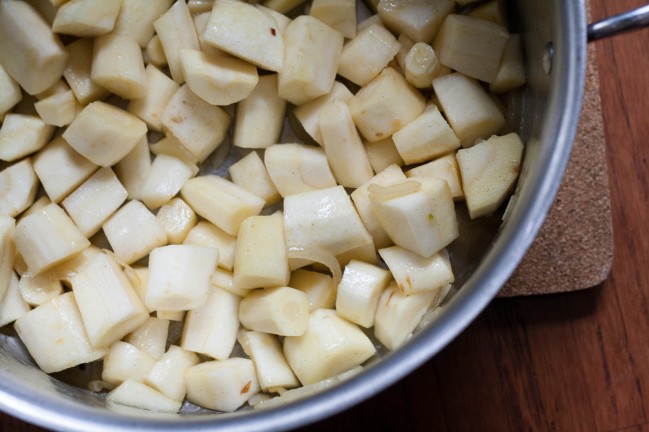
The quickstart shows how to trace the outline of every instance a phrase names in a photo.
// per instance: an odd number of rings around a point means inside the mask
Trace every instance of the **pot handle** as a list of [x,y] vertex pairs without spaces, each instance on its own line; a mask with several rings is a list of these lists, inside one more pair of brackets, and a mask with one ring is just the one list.
[[610,17],[600,21],[588,25],[587,31],[588,43],[599,39],[604,38],[644,27],[649,25],[649,4],[630,11]]

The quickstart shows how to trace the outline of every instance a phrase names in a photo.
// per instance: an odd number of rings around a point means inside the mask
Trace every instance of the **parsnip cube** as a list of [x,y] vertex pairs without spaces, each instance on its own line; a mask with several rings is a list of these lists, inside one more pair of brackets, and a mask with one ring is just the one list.
[[[232,182],[238,186],[264,199],[266,205],[274,204],[281,199],[280,195],[263,162],[257,153],[253,151],[230,166],[229,171]],[[264,155],[268,156],[268,150]]]
[[82,110],[68,127],[62,136],[75,150],[95,164],[106,167],[113,165],[126,156],[145,135],[147,131],[146,124],[131,114],[107,103],[97,101],[89,104]]
[[0,300],[8,288],[13,273],[13,269],[16,252],[14,241],[15,221],[12,217],[6,216],[0,216]]
[[53,267],[46,272],[50,274],[50,276],[59,280],[66,282],[68,286],[71,284],[71,280],[92,260],[99,254],[102,253],[100,249],[92,245],[87,247],[80,252]]
[[282,348],[277,336],[266,333],[241,329],[238,334],[238,340],[246,353],[253,361],[260,386],[263,391],[271,392],[299,386],[299,382],[290,367],[283,353]]
[[27,272],[21,276],[19,282],[19,288],[20,294],[26,303],[33,306],[38,306],[47,302],[63,293],[63,286],[60,280],[56,278],[57,274],[56,269],[51,269],[33,276]]
[[381,0],[377,7],[377,11],[382,20],[389,29],[398,34],[404,34],[410,39],[415,42],[423,42],[427,43],[431,42],[439,27],[442,23],[445,17],[454,10],[455,4],[454,0],[409,0],[396,2],[389,0]]
[[106,395],[106,400],[110,402],[156,412],[160,412],[174,414],[178,412],[182,405],[182,401],[170,399],[161,393],[142,383],[135,381],[127,380],[114,389]]
[[65,126],[71,123],[82,108],[75,98],[74,94],[70,89],[65,92],[54,94],[45,98],[34,104],[35,109],[41,118],[46,124],[60,127]]
[[23,219],[17,224],[15,232],[15,239],[17,250],[26,262],[31,273],[36,274],[53,266],[74,255],[91,244],[73,222],[57,204],[50,204],[39,211],[30,215]]
[[156,317],[162,319],[172,321],[183,322],[184,320],[185,315],[185,311],[156,311]]
[[430,177],[438,179],[445,180],[449,186],[453,200],[463,199],[464,195],[461,182],[459,168],[456,159],[455,154],[451,153],[405,172],[407,177]]
[[185,82],[180,62],[180,56],[179,52],[181,48],[196,49],[200,48],[199,42],[191,15],[190,14],[185,0],[178,0],[154,22],[154,27],[163,48],[166,59],[168,63],[172,78],[180,85]]
[[416,118],[424,111],[425,103],[423,96],[405,80],[403,76],[393,69],[389,67],[383,70],[379,75],[359,90],[349,102],[349,108],[355,123],[362,135],[369,141],[377,141],[388,137]]
[[178,84],[162,72],[152,64],[148,64],[145,70],[145,73],[147,82],[146,86],[147,90],[146,94],[141,98],[130,101],[127,111],[135,115],[145,122],[152,129],[158,131],[162,130],[162,123],[161,119],[164,109],[169,101],[179,88]]
[[147,353],[135,346],[127,342],[117,341],[110,348],[103,360],[102,380],[116,386],[127,380],[142,382],[155,363],[155,360]]
[[208,10],[203,12],[197,13],[192,12],[192,16],[199,42],[200,47],[200,51],[211,56],[226,56],[234,58],[232,55],[206,42],[204,36],[205,30],[207,27],[211,13],[211,10],[213,6],[213,1],[211,1]]
[[446,119],[461,142],[463,147],[471,147],[477,138],[486,138],[498,132],[505,125],[505,119],[498,107],[477,81],[459,73],[454,73],[437,78],[433,82],[433,87]]
[[484,3],[477,5],[473,7],[468,11],[466,15],[475,18],[483,19],[506,27],[505,18],[503,15],[503,11],[501,11],[502,3],[496,0],[491,0]]
[[107,34],[113,30],[116,18],[120,10],[122,0],[70,0],[59,6],[52,26],[52,30],[57,33],[71,35],[79,37],[94,37]]
[[33,203],[38,187],[38,179],[35,175],[30,158],[24,160],[9,166],[0,171],[0,215],[7,215],[13,217],[17,216],[29,207]]
[[379,173],[391,165],[403,166],[405,163],[397,150],[392,137],[389,137],[382,140],[364,143],[365,150],[374,172]]
[[174,95],[170,100],[162,115],[163,130],[171,134],[181,142],[184,147],[193,157],[192,162],[201,162],[209,156],[223,141],[227,133],[231,120],[229,115],[221,108],[209,104],[192,92],[188,86],[184,84]]
[[192,179],[186,182],[181,191],[181,196],[194,210],[198,214],[214,224],[230,235],[236,235],[243,220],[250,216],[258,215],[265,204],[264,200],[229,181],[214,175],[207,175]]
[[149,256],[149,275],[146,293],[146,306],[153,310],[176,311],[194,309],[204,304],[209,293],[209,287],[210,276],[216,267],[218,256],[218,250],[210,247],[187,245],[171,245],[154,249]]
[[19,216],[18,221],[29,215],[38,211],[48,205],[52,202],[47,196],[43,195],[32,203],[30,207],[26,210]]
[[19,280],[15,273],[10,271],[8,285],[1,298],[0,305],[0,328],[16,320],[30,311],[30,306],[22,297],[19,287]]
[[238,147],[247,148],[266,148],[278,141],[284,122],[284,116],[286,108],[286,101],[278,96],[278,74],[260,75],[257,85],[248,96],[237,105],[233,144]]
[[93,348],[88,340],[74,296],[72,292],[68,292],[36,308],[17,319],[14,325],[17,333],[40,368],[47,373],[57,372],[84,363],[91,362],[100,358],[108,351],[103,348]]
[[167,60],[159,37],[156,33],[150,40],[147,44],[143,54],[144,60],[145,58],[145,63],[150,64],[156,67],[161,68],[167,66]]
[[111,35],[97,37],[94,42],[94,51],[91,69],[91,79],[111,92],[125,99],[140,99],[147,95],[147,79],[141,50],[138,44],[127,36]]
[[431,46],[422,42],[418,42],[411,47],[405,58],[403,67],[405,72],[405,76],[407,81],[414,86],[421,89],[427,89],[431,87],[433,79],[450,72],[450,69],[441,64],[435,52]]
[[362,221],[364,225],[373,238],[374,243],[377,248],[382,248],[394,244],[381,225],[373,211],[369,198],[369,185],[376,184],[386,186],[399,182],[406,178],[401,169],[396,165],[391,165],[376,175],[369,181],[352,192],[351,197]]
[[124,342],[128,343],[150,356],[157,361],[161,359],[165,352],[170,321],[154,317],[149,317],[145,322],[124,338]]
[[171,345],[166,353],[155,363],[146,376],[144,382],[154,389],[174,400],[182,401],[186,394],[185,371],[190,367],[199,363],[199,358],[195,353],[185,350],[175,345]]
[[334,308],[336,299],[336,287],[334,286],[332,277],[326,274],[300,269],[299,269],[291,273],[291,277],[288,286],[300,290],[306,294],[309,305],[309,312],[322,308]]
[[64,77],[80,104],[85,105],[93,101],[102,99],[108,96],[109,92],[91,79],[91,73],[94,48],[94,43],[92,39],[79,39],[65,46],[68,56],[68,61],[63,72]]
[[62,201],[62,205],[85,236],[89,238],[101,229],[102,224],[122,205],[127,198],[128,193],[110,168],[101,168]]
[[147,177],[152,165],[151,156],[146,135],[134,146],[132,150],[117,163],[114,167],[115,173],[126,190],[127,190],[129,199],[141,199],[141,187]]
[[291,21],[291,19],[283,13],[260,4],[262,2],[254,0],[249,3],[255,4],[255,7],[270,16],[274,18],[277,23],[280,33],[284,34],[283,33],[288,25]]
[[359,33],[365,29],[375,24],[383,25],[382,21],[380,17],[376,12],[376,7],[378,4],[379,0],[369,0],[367,5],[371,8],[374,13],[368,17],[362,20],[357,23],[357,33]]
[[491,92],[498,94],[507,92],[515,89],[525,84],[526,80],[522,50],[521,37],[517,34],[512,34],[508,39],[496,77],[489,87]]
[[323,140],[323,147],[333,173],[338,183],[345,187],[356,188],[371,179],[374,174],[360,137],[356,128],[347,104],[338,100],[333,100],[320,111],[320,128]]
[[28,93],[32,95],[42,92],[54,84],[61,76],[65,67],[68,57],[60,41],[40,15],[27,2],[13,1],[2,1],[0,5],[0,63],[9,75]]
[[155,29],[153,24],[172,4],[173,0],[158,0],[151,2],[143,2],[139,0],[121,0],[121,6],[113,27],[112,34],[123,35],[131,38],[137,42],[143,48],[145,48],[150,39],[154,36]]
[[383,70],[399,51],[400,45],[396,38],[384,27],[379,24],[375,24],[361,31],[354,39],[346,43],[342,51],[338,68],[338,74],[361,86],[363,86],[378,75]]
[[305,0],[264,0],[264,6],[271,9],[284,14],[289,12],[296,8],[305,2]]
[[155,155],[165,154],[173,157],[194,163],[198,163],[197,158],[188,151],[179,140],[172,135],[166,135],[160,140],[149,146],[151,152]]
[[187,384],[187,400],[203,407],[226,412],[233,412],[247,401],[250,397],[259,392],[260,388],[257,380],[254,366],[252,361],[244,358],[233,357],[227,360],[206,362],[188,368],[185,373]]
[[316,146],[289,143],[274,145],[266,149],[264,156],[265,165],[272,180],[282,197],[315,190],[333,187],[337,185],[323,149]]
[[11,113],[6,115],[0,129],[0,160],[11,162],[22,158],[42,148],[49,140],[54,130],[54,127],[45,123],[38,117],[20,114]]
[[284,336],[298,336],[303,334],[307,329],[309,317],[309,306],[306,294],[296,289],[288,287],[276,287],[255,290],[242,299],[239,308],[239,318],[243,326],[252,330]]
[[22,99],[22,93],[18,84],[8,73],[2,65],[0,65],[0,122],[5,114]]
[[455,150],[460,147],[460,142],[449,125],[443,117],[437,107],[433,106],[432,108],[425,111],[418,117],[393,135],[392,138],[397,149],[406,164],[413,164],[427,161]]
[[473,219],[494,212],[500,205],[511,191],[519,174],[524,147],[517,134],[513,133],[501,137],[495,136],[470,148],[458,151],[457,158],[470,217]]
[[336,99],[340,100],[346,103],[354,96],[350,90],[342,83],[335,81],[331,90],[329,93],[314,99],[299,106],[293,109],[294,114],[300,122],[305,131],[319,144],[322,145],[322,135],[320,129],[320,112],[328,103]]
[[[284,201],[284,224],[288,250],[295,248],[318,249],[333,255],[338,255],[355,248],[367,244],[370,240],[370,235],[363,225],[349,197],[342,186],[288,196]],[[340,226],[345,226],[346,230],[341,230]]]
[[198,173],[198,167],[195,165],[172,156],[160,154],[154,160],[147,176],[141,186],[139,194],[142,200],[149,208],[153,210],[170,201],[181,189],[185,182],[194,176]]
[[354,0],[313,0],[309,14],[343,34],[344,38],[354,38],[356,35],[356,5]]
[[380,295],[387,286],[391,279],[391,275],[389,271],[376,266],[359,261],[352,260],[345,268],[341,281],[337,288],[336,307],[336,311],[339,316],[366,328],[372,327],[374,324],[375,313],[378,303]]
[[33,96],[39,101],[51,96],[70,90],[69,86],[66,83],[63,79],[59,79],[50,87],[44,91]]
[[209,20],[203,36],[206,42],[235,56],[250,62],[264,69],[277,72],[283,69],[285,45],[275,19],[252,5],[243,2],[232,0],[215,0]]
[[435,52],[438,56],[441,63],[446,66],[473,78],[490,83],[495,80],[509,34],[505,28],[497,24],[480,19],[458,14],[451,14],[446,17],[437,34],[433,45]]
[[248,289],[239,289],[234,286],[234,280],[233,273],[227,270],[217,268],[212,275],[210,282],[211,286],[221,288],[231,293],[240,297],[247,295],[251,291]]
[[376,314],[374,329],[375,336],[388,350],[394,350],[404,343],[419,323],[428,309],[438,305],[448,292],[449,285],[433,291],[429,291],[411,295],[404,295],[393,281],[380,297]]
[[291,367],[300,381],[304,385],[311,384],[346,371],[361,364],[375,354],[376,350],[368,337],[354,324],[339,317],[334,310],[326,309],[318,309],[310,314],[307,332],[300,336],[286,337],[284,341],[284,353]]
[[163,227],[167,235],[168,240],[170,244],[181,244],[184,240],[189,232],[197,223],[197,217],[194,211],[180,198],[174,198],[166,204],[162,205],[156,215],[157,219]]
[[211,223],[205,221],[201,221],[189,231],[183,242],[184,244],[202,246],[212,247],[219,250],[218,259],[218,266],[230,271],[233,269],[236,244],[237,239]]
[[285,48],[283,68],[279,72],[279,96],[294,104],[299,105],[331,91],[335,79],[343,44],[343,35],[315,18],[310,16],[302,15],[293,20],[286,29],[283,35]]
[[244,220],[241,224],[237,240],[233,274],[235,287],[239,289],[250,289],[255,288],[283,286],[287,284],[290,277],[282,217],[278,215],[270,216],[252,216]]
[[375,246],[371,237],[370,236],[367,243],[336,256],[336,258],[342,269],[353,260],[364,262],[369,264],[378,265],[378,261]]
[[400,291],[405,295],[410,295],[428,291],[435,291],[455,281],[448,255],[445,250],[438,253],[429,258],[424,258],[417,254],[397,246],[393,246],[388,248],[380,249],[379,254],[385,262],[393,276]]
[[400,66],[401,70],[405,71],[406,67],[406,60],[407,56],[412,48],[416,43],[413,41],[404,34],[400,34],[397,40],[401,46],[399,51],[395,57],[399,66]]
[[73,292],[81,314],[83,322],[91,344],[96,347],[106,347],[119,340],[142,324],[150,316],[118,264],[110,255],[101,253],[94,257],[71,281]]
[[103,224],[103,230],[113,250],[120,261],[125,263],[130,264],[144,257],[157,247],[163,246],[168,242],[164,229],[153,214],[140,201],[132,200],[122,207]]
[[256,67],[245,61],[225,55],[212,55],[193,49],[180,49],[181,68],[187,84],[194,93],[212,105],[229,105],[245,99],[253,90],[257,84],[259,79]]
[[223,361],[229,357],[236,342],[236,335],[239,328],[238,312],[240,301],[239,297],[221,288],[211,287],[206,301],[199,307],[188,312],[186,317],[180,346],[186,350],[204,354]]

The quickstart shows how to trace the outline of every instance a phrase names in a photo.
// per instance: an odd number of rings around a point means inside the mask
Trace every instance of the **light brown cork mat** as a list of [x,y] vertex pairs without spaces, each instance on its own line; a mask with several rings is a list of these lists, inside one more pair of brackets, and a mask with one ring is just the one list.
[[570,161],[559,191],[552,208],[537,238],[519,266],[501,292],[499,296],[512,296],[553,293],[585,289],[599,284],[607,277],[612,263],[613,251],[613,239],[607,169],[605,142],[595,49],[589,47],[585,92],[580,122]]

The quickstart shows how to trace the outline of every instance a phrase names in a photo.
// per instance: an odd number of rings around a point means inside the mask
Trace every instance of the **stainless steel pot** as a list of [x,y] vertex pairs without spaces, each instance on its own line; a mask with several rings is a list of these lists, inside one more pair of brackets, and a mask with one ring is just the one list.
[[526,51],[529,84],[521,97],[513,100],[516,104],[511,116],[526,144],[525,161],[513,203],[502,226],[499,219],[486,220],[488,227],[462,224],[464,240],[450,249],[460,288],[433,322],[415,335],[409,342],[395,352],[387,353],[366,367],[364,372],[327,391],[279,408],[226,414],[164,415],[124,407],[118,411],[108,407],[101,396],[55,379],[36,369],[22,346],[14,337],[0,335],[0,409],[25,420],[48,428],[79,431],[136,429],[143,431],[183,430],[188,431],[223,430],[269,431],[296,427],[330,416],[375,394],[400,379],[433,356],[461,332],[489,303],[509,277],[534,239],[554,198],[569,156],[577,125],[584,84],[587,32],[584,2],[557,0],[522,0],[509,5],[515,32],[522,32]]

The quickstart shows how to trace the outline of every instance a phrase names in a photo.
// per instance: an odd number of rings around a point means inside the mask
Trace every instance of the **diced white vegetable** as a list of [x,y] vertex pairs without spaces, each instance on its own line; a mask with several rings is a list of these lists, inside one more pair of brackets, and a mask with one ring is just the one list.
[[123,186],[127,190],[129,199],[141,199],[141,188],[151,168],[152,162],[146,135],[134,146],[132,150],[117,163],[114,167],[115,172]]
[[46,124],[54,126],[62,127],[71,123],[82,108],[80,104],[76,100],[74,93],[70,90],[61,93],[57,93],[47,97],[34,104],[34,107],[41,118]]
[[19,84],[10,76],[2,65],[0,65],[0,121],[6,113],[22,99],[22,95]]
[[279,96],[294,104],[299,105],[329,92],[333,85],[343,44],[343,35],[315,18],[310,16],[302,15],[293,20],[286,29],[283,35],[285,48],[283,68],[279,72]]
[[142,200],[150,209],[154,210],[170,201],[181,189],[185,182],[197,174],[199,169],[196,165],[168,155],[160,154],[154,160],[148,174],[140,188],[140,196]]
[[271,9],[281,13],[287,13],[296,8],[305,2],[305,0],[267,0],[264,2],[264,6]]
[[207,355],[220,360],[225,360],[230,356],[236,341],[236,335],[239,328],[238,310],[241,298],[221,288],[210,287],[208,296],[201,306],[188,312],[186,317],[180,346],[186,350]]
[[55,277],[56,273],[52,269],[35,275],[26,273],[21,276],[19,282],[19,291],[24,301],[33,306],[37,306],[47,302],[63,293],[63,287],[60,280]]
[[176,414],[182,405],[182,401],[170,399],[161,393],[142,383],[135,381],[127,380],[114,389],[106,395],[106,400],[113,403],[159,412]]
[[167,244],[166,233],[154,214],[149,211],[144,204],[136,200],[132,200],[123,206],[103,224],[103,230],[113,250],[120,261],[125,263],[130,264],[144,257],[155,248]]
[[500,25],[505,26],[505,18],[501,9],[502,5],[499,1],[495,0],[491,0],[484,3],[474,6],[468,11],[466,15],[475,18],[486,20]]
[[94,50],[91,71],[91,80],[124,99],[141,99],[147,94],[147,78],[141,50],[137,42],[126,36],[112,34],[99,37],[94,40]]
[[0,5],[0,63],[9,75],[28,93],[33,95],[42,92],[52,85],[61,77],[67,61],[67,56],[60,41],[40,15],[27,2],[15,1],[2,1]]
[[448,255],[445,250],[428,258],[424,258],[417,254],[397,246],[393,246],[388,248],[380,249],[379,253],[382,258],[388,267],[394,278],[400,291],[405,295],[410,295],[428,291],[434,291],[455,281]]
[[108,352],[103,359],[102,380],[116,386],[127,380],[142,382],[155,363],[155,360],[147,353],[135,346],[129,343],[121,341],[116,341],[110,348]]
[[12,270],[9,275],[9,283],[1,298],[0,305],[0,327],[4,326],[16,320],[30,311],[30,306],[22,297],[19,287],[19,280],[15,273]]
[[[263,199],[267,205],[273,204],[279,201],[281,197],[263,162],[257,153],[253,151],[240,159],[229,167],[229,172],[233,183]],[[265,157],[268,158],[268,151],[265,151]]]
[[179,140],[172,135],[167,135],[155,143],[149,146],[152,154],[156,155],[164,154],[175,157],[179,159],[194,163],[198,163],[197,158],[188,151]]
[[[407,56],[412,48],[416,44],[408,37],[402,33],[397,39],[401,46],[399,51],[396,56],[397,62],[401,69],[401,70],[405,71],[406,67],[406,60]],[[379,22],[383,22],[379,20]]]
[[239,318],[243,326],[251,330],[283,336],[298,336],[303,334],[307,329],[309,318],[309,304],[305,293],[296,289],[288,287],[276,287],[255,290],[242,299],[239,308]]
[[455,154],[451,153],[427,163],[411,169],[405,172],[407,177],[430,177],[445,180],[449,186],[453,200],[463,199],[464,195],[461,182],[459,168],[456,159]]
[[52,277],[65,282],[69,285],[74,277],[93,259],[102,251],[95,246],[90,246],[85,248],[80,252],[56,265],[47,271]]
[[226,56],[234,58],[232,55],[210,44],[205,40],[204,36],[209,20],[213,3],[212,1],[208,10],[200,13],[191,13],[198,38],[200,47],[200,51],[211,56]]
[[145,377],[145,383],[173,400],[183,401],[186,391],[185,373],[186,369],[199,363],[199,358],[195,353],[185,350],[175,345],[171,345],[168,350],[153,366]]
[[6,216],[0,216],[0,300],[8,288],[13,272],[14,263],[16,252],[14,241],[15,221],[12,217]]
[[334,310],[326,309],[318,309],[311,313],[309,317],[308,329],[303,335],[286,337],[284,341],[284,353],[291,367],[302,384],[308,385],[348,370],[355,366],[359,365],[376,353],[375,349],[369,338],[354,324],[339,317]]
[[209,409],[227,412],[233,412],[242,405],[252,396],[260,391],[253,362],[244,358],[233,357],[226,360],[205,362],[191,367],[186,370],[185,375],[187,382],[187,400]]
[[84,363],[91,362],[100,358],[108,351],[103,348],[93,348],[88,339],[72,292],[68,292],[34,309],[17,319],[14,326],[18,335],[40,368],[47,373],[57,372]]
[[251,4],[258,3],[254,6],[266,14],[274,18],[277,23],[280,33],[284,34],[283,33],[288,25],[291,21],[291,19],[283,13],[265,6],[261,5],[260,2],[252,1]]
[[121,0],[121,6],[113,27],[112,34],[128,36],[133,39],[143,48],[145,48],[150,39],[154,36],[155,29],[153,24],[172,4],[172,0],[158,0],[151,2],[143,2],[140,0]]
[[165,352],[170,321],[154,317],[149,317],[145,322],[124,338],[124,341],[132,345],[150,356],[157,361],[161,359]]
[[70,90],[69,86],[66,83],[63,79],[58,79],[54,84],[44,91],[33,96],[39,101],[54,95]]
[[42,196],[35,200],[28,209],[21,213],[17,220],[20,220],[27,216],[40,210],[51,203],[51,200],[46,196]]
[[366,328],[372,327],[374,324],[375,313],[380,295],[387,286],[391,279],[390,272],[379,267],[359,261],[353,260],[345,267],[341,281],[337,288],[336,307],[336,311],[339,316]]
[[343,34],[344,38],[355,38],[357,29],[356,8],[356,4],[355,0],[313,0],[309,14]]
[[415,42],[423,42],[430,43],[445,17],[454,10],[455,4],[454,0],[413,0],[403,1],[381,0],[377,7],[377,11],[380,17],[387,27],[397,34],[404,34],[410,39]]
[[245,148],[267,148],[278,141],[284,121],[284,116],[286,108],[286,101],[278,96],[278,74],[260,75],[257,85],[248,96],[237,105],[236,118],[233,141],[234,146]]
[[198,219],[194,211],[180,198],[175,198],[160,207],[156,215],[158,220],[166,232],[169,244],[181,244],[184,240],[189,232],[197,223]]
[[236,243],[236,237],[232,236],[209,222],[201,221],[189,231],[183,242],[184,244],[213,247],[219,250],[218,259],[218,266],[230,271],[233,269]]
[[365,150],[374,172],[379,173],[391,165],[403,166],[405,163],[396,148],[391,136],[382,140],[364,143]]
[[323,149],[316,146],[289,143],[274,145],[265,150],[264,161],[269,174],[274,184],[282,197],[315,190],[333,187],[337,185]]
[[81,38],[69,44],[65,47],[68,55],[68,61],[63,72],[64,77],[80,104],[85,105],[93,101],[101,99],[109,95],[109,91],[94,82],[91,78],[91,73],[94,45],[93,39]]
[[54,130],[54,127],[45,123],[39,117],[28,115],[11,113],[6,115],[0,129],[0,160],[11,162],[22,158],[42,148],[49,140]]
[[262,390],[272,392],[282,389],[291,388],[299,386],[299,382],[290,367],[283,353],[282,348],[277,336],[266,333],[241,329],[238,334],[238,340],[246,353],[252,360],[254,364],[259,384]]
[[507,42],[496,77],[489,87],[490,91],[497,94],[505,93],[513,90],[525,84],[526,78],[522,51],[521,36],[517,34],[511,34]]
[[150,40],[147,44],[143,54],[145,62],[159,68],[165,67],[167,64],[167,60],[159,37],[156,33]]
[[505,125],[505,120],[500,110],[488,94],[477,81],[459,73],[455,73],[437,78],[433,82],[433,87],[446,119],[461,142],[463,147],[470,147],[477,138],[486,138],[498,132]]
[[359,90],[349,102],[349,108],[355,123],[362,135],[369,141],[377,141],[388,137],[419,116],[424,110],[425,102],[423,96],[405,80],[403,76],[391,67],[387,67],[375,78]]
[[229,181],[214,175],[207,175],[192,179],[186,182],[181,191],[181,196],[194,210],[198,214],[214,224],[230,235],[236,235],[243,220],[250,216],[258,215],[265,204],[264,200]]
[[0,171],[0,215],[7,215],[13,217],[17,216],[31,205],[35,198],[38,187],[38,179],[35,175],[30,158],[24,160],[9,166]]
[[84,235],[89,238],[101,229],[102,224],[119,208],[126,199],[128,194],[113,171],[109,168],[101,168],[62,201],[62,205]]
[[332,277],[325,274],[301,269],[292,272],[288,285],[305,293],[309,304],[309,312],[322,308],[334,308],[336,300],[336,287],[334,286]]
[[422,42],[418,42],[412,46],[405,57],[403,66],[405,73],[406,80],[415,87],[422,89],[427,89],[431,87],[433,79],[450,72],[449,68],[442,65],[432,47],[428,44]]
[[158,131],[162,130],[162,114],[169,101],[179,88],[178,84],[152,64],[148,64],[145,69],[146,81],[146,93],[142,98],[131,100],[126,110],[135,115],[145,122],[151,129]]
[[491,213],[497,209],[511,191],[519,174],[524,147],[517,134],[513,133],[501,137],[495,136],[470,148],[458,151],[457,158],[470,217],[473,219]]
[[189,245],[170,245],[154,249],[149,256],[149,274],[146,293],[146,306],[153,310],[176,311],[194,309],[204,304],[209,293],[210,288],[209,281],[218,259],[218,250],[210,247]]
[[15,239],[17,250],[26,262],[31,273],[36,274],[57,264],[79,252],[90,244],[73,222],[57,204],[50,204],[39,211],[24,218],[17,224],[15,232]]
[[69,0],[61,5],[58,9],[52,26],[52,30],[57,33],[71,35],[79,37],[93,37],[107,34],[113,30],[116,18],[120,10],[122,0]]
[[361,32],[353,39],[346,44],[343,48],[338,69],[338,74],[361,86],[364,85],[374,78],[381,72],[395,56],[399,52],[400,44],[392,33],[380,24],[374,24]]
[[210,282],[211,286],[221,288],[227,291],[240,297],[247,295],[251,291],[248,289],[240,289],[235,287],[234,282],[234,277],[232,272],[221,268],[217,268],[212,274]]

